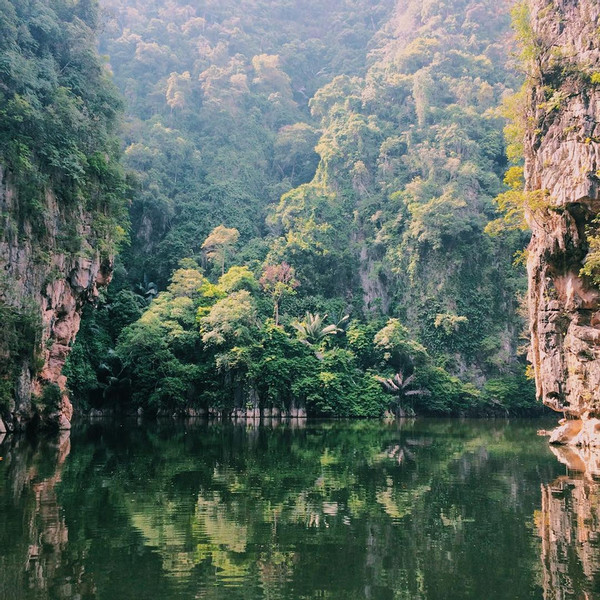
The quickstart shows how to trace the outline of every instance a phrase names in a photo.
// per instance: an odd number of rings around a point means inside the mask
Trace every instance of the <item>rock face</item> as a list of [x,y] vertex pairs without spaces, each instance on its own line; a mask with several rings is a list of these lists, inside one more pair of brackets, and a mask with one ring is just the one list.
[[588,228],[600,210],[600,87],[596,81],[600,68],[600,39],[597,34],[600,18],[600,4],[592,0],[529,0],[532,34],[530,42],[534,58],[531,62],[526,114],[525,165],[526,188],[544,198],[526,215],[533,233],[528,258],[530,331],[532,344],[531,357],[535,372],[538,395],[546,405],[572,419],[584,421],[578,424],[565,423],[551,441],[579,445],[600,445],[600,428],[594,419],[600,417],[600,290],[580,274],[589,249]]
[[[0,301],[18,311],[30,311],[39,318],[40,328],[35,351],[20,360],[18,367],[19,375],[15,383],[14,400],[5,415],[9,429],[22,428],[33,415],[32,397],[42,397],[44,389],[53,384],[59,387],[62,397],[58,407],[43,415],[46,420],[64,429],[69,428],[73,410],[66,391],[66,379],[62,374],[62,369],[80,324],[80,315],[84,304],[96,298],[99,286],[108,284],[113,269],[109,261],[102,261],[98,252],[85,241],[90,239],[91,217],[81,210],[78,214],[65,214],[51,194],[46,194],[46,205],[44,209],[44,229],[41,240],[39,234],[34,234],[32,225],[24,218],[18,195],[7,173],[0,167],[0,272],[3,276],[0,292]],[[62,250],[59,241],[67,225],[75,231],[81,245],[78,251]]]

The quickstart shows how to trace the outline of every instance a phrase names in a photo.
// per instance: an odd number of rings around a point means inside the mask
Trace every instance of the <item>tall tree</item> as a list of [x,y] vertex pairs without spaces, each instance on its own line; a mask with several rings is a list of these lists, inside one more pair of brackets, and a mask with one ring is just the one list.
[[220,265],[221,269],[221,275],[225,275],[225,265],[228,254],[232,252],[235,245],[239,238],[239,231],[234,228],[228,228],[220,224],[213,230],[202,244],[202,248],[207,258],[212,261]]

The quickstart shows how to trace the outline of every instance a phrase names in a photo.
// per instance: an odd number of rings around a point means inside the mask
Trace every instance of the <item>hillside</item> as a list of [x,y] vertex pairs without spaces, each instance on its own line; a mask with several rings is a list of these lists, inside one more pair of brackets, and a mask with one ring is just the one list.
[[[490,236],[484,230],[498,215],[493,198],[504,190],[505,152],[500,104],[520,83],[511,58],[510,14],[491,2],[428,3],[410,2],[346,2],[335,5],[265,2],[189,5],[107,1],[101,46],[127,103],[124,161],[139,180],[131,212],[131,245],[122,255],[116,281],[100,310],[90,317],[69,367],[71,387],[84,406],[102,408],[127,405],[156,411],[257,409],[306,410],[313,414],[379,414],[390,401],[401,411],[520,410],[534,399],[518,349],[524,322],[517,312],[525,278],[511,263],[528,238],[522,231]],[[374,377],[391,378],[396,375],[420,380],[390,398]],[[390,326],[398,337],[393,357],[374,337]],[[307,343],[302,325],[319,326],[337,330]],[[227,238],[213,247],[215,227]],[[327,393],[311,388],[327,379]],[[361,406],[361,390],[374,396]],[[223,257],[213,259],[223,242]],[[401,396],[414,390],[410,403]],[[230,266],[229,279],[219,278]]]

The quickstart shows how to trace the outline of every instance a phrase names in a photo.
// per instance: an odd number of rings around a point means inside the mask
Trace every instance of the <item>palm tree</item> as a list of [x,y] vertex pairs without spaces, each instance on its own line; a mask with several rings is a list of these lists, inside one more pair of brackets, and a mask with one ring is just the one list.
[[[401,372],[396,374],[391,378],[387,378],[376,376],[376,378],[383,386],[386,391],[397,396],[394,405],[394,411],[399,416],[404,416],[404,411],[406,400],[412,400],[420,396],[427,396],[431,394],[431,391],[421,388],[415,387],[416,381],[414,372],[408,376]],[[412,401],[410,408],[413,413]]]
[[158,294],[158,286],[154,282],[144,283],[140,282],[136,284],[134,293],[144,299],[145,302],[148,306]]
[[297,331],[299,340],[308,345],[316,345],[328,336],[336,334],[343,331],[342,326],[349,318],[347,315],[341,319],[336,324],[324,325],[328,315],[321,316],[317,313],[313,314],[307,311],[304,320],[290,323]]

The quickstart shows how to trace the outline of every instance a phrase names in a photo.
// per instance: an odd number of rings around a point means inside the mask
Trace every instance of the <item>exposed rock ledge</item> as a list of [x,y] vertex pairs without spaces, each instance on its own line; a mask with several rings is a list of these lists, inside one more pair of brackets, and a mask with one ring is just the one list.
[[600,87],[592,82],[591,74],[600,73],[600,39],[597,34],[600,18],[600,3],[590,0],[529,0],[537,57],[531,64],[533,82],[529,90],[527,113],[529,130],[525,142],[525,171],[527,190],[543,190],[551,207],[530,212],[528,218],[532,231],[528,260],[531,361],[534,366],[538,395],[546,405],[564,414],[567,419],[551,437],[551,442],[583,446],[600,446],[600,290],[580,274],[588,251],[587,228],[600,211]]
[[586,448],[571,446],[560,445],[551,447],[552,451],[559,461],[563,464],[573,473],[579,473],[586,479],[591,481],[600,480],[600,449],[597,447],[584,447]]
[[[0,289],[0,300],[18,309],[33,306],[39,315],[42,327],[37,364],[33,365],[30,357],[23,360],[16,385],[14,402],[6,416],[6,424],[9,430],[22,428],[33,417],[32,395],[42,396],[43,388],[55,383],[62,391],[62,400],[58,412],[44,416],[61,429],[69,429],[73,411],[66,389],[66,379],[61,372],[80,325],[80,316],[84,304],[97,298],[99,286],[108,284],[112,274],[112,266],[109,261],[102,261],[97,250],[89,245],[92,229],[90,215],[82,211],[67,216],[51,194],[46,194],[46,201],[43,233],[34,234],[32,224],[22,217],[23,208],[6,172],[0,167],[0,272],[6,276]],[[57,241],[67,227],[72,231],[74,225],[82,246],[78,252],[70,253],[60,249]]]
[[575,419],[571,420],[563,419],[560,426],[551,433],[550,440],[550,444],[565,444],[587,448],[588,447],[596,447],[600,446],[599,442],[600,436],[600,419],[596,418],[591,418],[587,415],[583,415],[581,419]]

